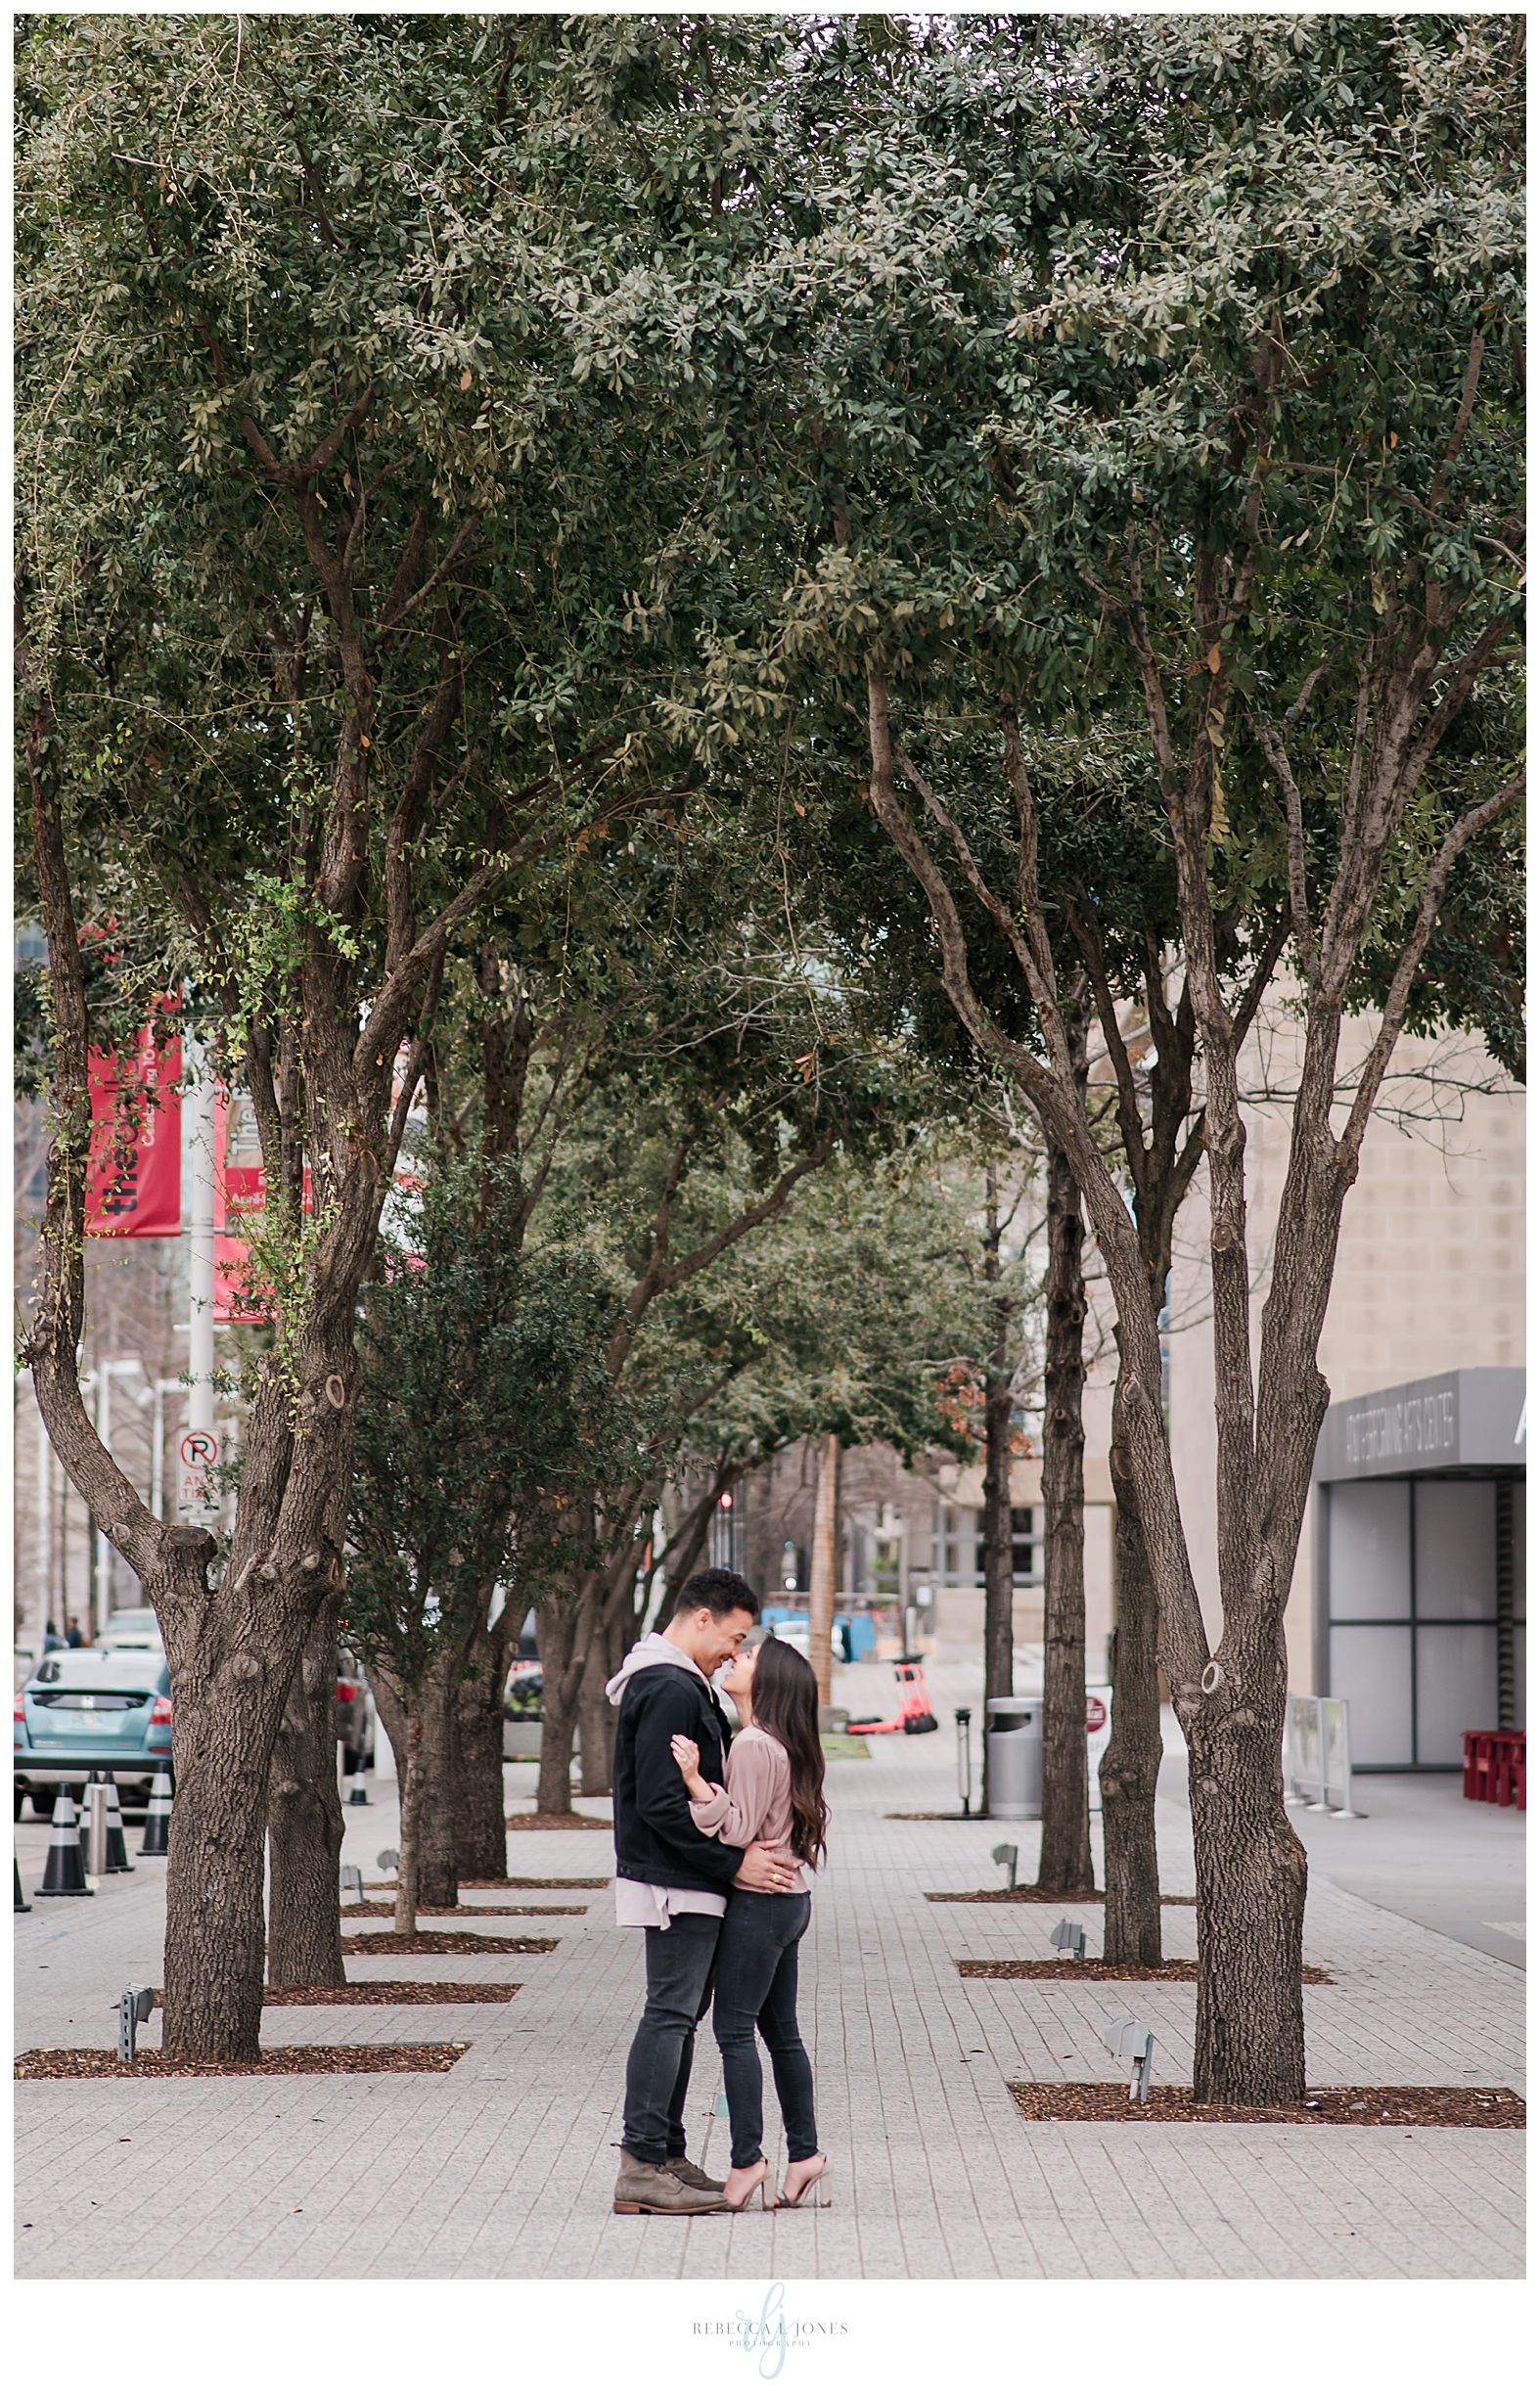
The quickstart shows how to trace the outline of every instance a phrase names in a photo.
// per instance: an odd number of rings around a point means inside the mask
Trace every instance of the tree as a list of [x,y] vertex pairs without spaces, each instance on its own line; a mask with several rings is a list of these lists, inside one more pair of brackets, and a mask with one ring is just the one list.
[[[41,1296],[23,1344],[54,1448],[159,1611],[172,1673],[179,1797],[168,1877],[165,2048],[177,2054],[250,2057],[257,2048],[263,1975],[262,1847],[269,1755],[307,1638],[343,1580],[335,1510],[346,1477],[357,1390],[354,1311],[421,1067],[449,936],[491,895],[657,788],[638,723],[622,598],[657,538],[667,466],[628,448],[605,397],[577,376],[561,331],[566,273],[582,251],[583,162],[540,116],[545,31],[513,25],[497,56],[468,58],[445,20],[298,19],[39,24],[23,57],[27,124],[19,206],[21,546],[18,653],[38,911],[49,938],[56,1136]],[[75,1384],[88,1022],[70,881],[112,886],[137,933],[219,1014],[222,1065],[245,1076],[261,1133],[268,1202],[257,1250],[275,1290],[275,1332],[252,1398],[235,1535],[216,1585],[210,1537],[154,1520],[95,1439]]]
[[363,1370],[349,1513],[348,1633],[361,1647],[397,1759],[402,1814],[395,1928],[415,1932],[417,1909],[458,1902],[455,1737],[458,1688],[494,1588],[513,1582],[517,1615],[593,1545],[595,1489],[626,1479],[634,1468],[637,1426],[615,1402],[605,1357],[617,1307],[611,1286],[583,1244],[522,1248],[507,1232],[519,1186],[506,1164],[492,1170],[489,1192],[478,1169],[453,1164],[429,1170],[406,1233],[363,1293]]
[[[832,989],[810,1052],[805,969],[754,911],[761,891],[736,788],[719,774],[698,835],[669,819],[663,835],[595,844],[569,876],[563,914],[538,940],[489,908],[476,951],[450,966],[426,1069],[436,1150],[462,1150],[486,1170],[501,1156],[518,1178],[506,1234],[519,1242],[545,1239],[547,1212],[583,1217],[618,1298],[607,1358],[619,1398],[645,1380],[649,1443],[632,1481],[595,1494],[596,1551],[562,1591],[548,1584],[536,1608],[545,1679],[540,1805],[566,1810],[572,1735],[581,1733],[584,1791],[607,1791],[611,1712],[603,1691],[635,1628],[635,1578],[651,1536],[654,1511],[695,1409],[755,1352],[752,1323],[731,1316],[699,1346],[700,1286],[779,1222],[805,1185],[837,1159],[881,1153],[918,1107],[889,1056],[870,1060],[840,1040],[840,1006]],[[522,1602],[479,1629],[460,1695],[461,1859],[466,1873],[501,1872],[501,1699],[510,1644],[525,1612]]]
[[[1016,376],[992,427],[1015,475],[1007,511],[1038,578],[1066,609],[1089,587],[1101,611],[1088,628],[1138,675],[1170,835],[1191,1006],[1201,1050],[1216,1367],[1221,1638],[1211,1652],[1197,1602],[1158,1408],[1158,1348],[1139,1241],[1077,1102],[1037,868],[1038,808],[1009,715],[1002,725],[1002,782],[1019,818],[1018,880],[1009,898],[983,876],[959,814],[919,781],[940,846],[930,848],[900,801],[887,659],[869,649],[867,688],[873,804],[932,904],[949,993],[974,1036],[1011,1068],[1072,1162],[1110,1276],[1123,1343],[1119,1428],[1157,1589],[1163,1652],[1189,1752],[1200,1895],[1197,2096],[1254,2103],[1303,2096],[1303,2021],[1298,1978],[1305,1864],[1282,1807],[1283,1617],[1326,1387],[1314,1363],[1341,1214],[1366,1125],[1458,857],[1517,801],[1523,780],[1500,754],[1468,763],[1443,744],[1471,691],[1501,672],[1517,604],[1505,572],[1517,534],[1517,230],[1501,65],[1508,30],[1420,22],[1335,27],[1332,57],[1314,29],[1248,26],[1208,45],[1177,21],[1117,28],[1111,43],[1126,72],[1132,46],[1159,120],[1143,237],[1109,255],[1105,226],[1070,228],[1052,284],[1021,310],[1021,331],[1055,340],[1050,372]],[[1242,1012],[1220,931],[1234,886],[1271,850],[1284,856],[1306,1049],[1260,1343],[1252,1357],[1237,1060]],[[977,1002],[953,875],[1009,940],[1041,1026],[1045,1060],[1007,1036]],[[1332,1115],[1340,1023],[1385,912],[1409,914],[1376,1036],[1339,1128]]]

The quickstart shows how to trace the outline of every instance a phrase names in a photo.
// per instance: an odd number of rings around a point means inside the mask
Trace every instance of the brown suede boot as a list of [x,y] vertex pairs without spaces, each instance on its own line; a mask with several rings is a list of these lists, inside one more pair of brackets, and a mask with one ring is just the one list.
[[683,2183],[695,2188],[719,2193],[724,2190],[725,2185],[722,2180],[712,2179],[685,2156],[668,2158],[664,2163],[668,2171],[673,2174]]
[[653,2165],[624,2150],[613,2200],[614,2213],[626,2215],[690,2215],[726,2212],[726,2204],[717,2191],[689,2185],[669,2168]]

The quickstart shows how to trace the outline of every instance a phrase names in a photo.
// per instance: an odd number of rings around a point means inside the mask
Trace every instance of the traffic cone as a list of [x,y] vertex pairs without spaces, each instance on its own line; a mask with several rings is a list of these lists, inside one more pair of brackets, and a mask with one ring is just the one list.
[[109,1775],[107,1782],[107,1847],[106,1873],[133,1872],[132,1865],[127,1856],[121,1812],[114,1780]]
[[19,1860],[14,1853],[15,1894],[14,1908],[16,1913],[29,1912],[31,1906],[24,1901],[20,1873]]
[[100,1772],[92,1770],[84,1787],[82,1800],[78,1814],[79,1835],[83,1865],[89,1876],[90,1871],[89,1830],[90,1825],[90,1786],[102,1781]]
[[92,1897],[87,1885],[73,1803],[65,1787],[57,1796],[54,1811],[53,1831],[48,1853],[44,1879],[39,1889],[39,1897],[69,1896]]
[[169,1844],[169,1828],[172,1813],[172,1782],[168,1774],[162,1770],[155,1777],[140,1853],[141,1857],[167,1856]]

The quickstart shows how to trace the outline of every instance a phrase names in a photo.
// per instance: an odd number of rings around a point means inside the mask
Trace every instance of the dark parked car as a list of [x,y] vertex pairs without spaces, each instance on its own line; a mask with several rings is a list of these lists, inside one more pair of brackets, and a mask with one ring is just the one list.
[[49,1652],[14,1700],[14,1816],[20,1818],[28,1795],[37,1814],[51,1815],[55,1794],[65,1785],[77,1803],[92,1770],[109,1771],[123,1794],[123,1808],[146,1807],[155,1774],[172,1771],[169,1674],[163,1653],[152,1650],[89,1647]]

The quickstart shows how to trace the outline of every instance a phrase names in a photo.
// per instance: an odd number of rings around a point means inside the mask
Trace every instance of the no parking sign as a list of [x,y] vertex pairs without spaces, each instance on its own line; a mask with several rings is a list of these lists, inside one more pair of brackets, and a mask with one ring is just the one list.
[[209,1481],[209,1472],[216,1468],[220,1458],[220,1442],[216,1430],[189,1429],[181,1438],[179,1449],[180,1467],[179,1511],[184,1518],[190,1514],[204,1516],[217,1514],[217,1497]]

